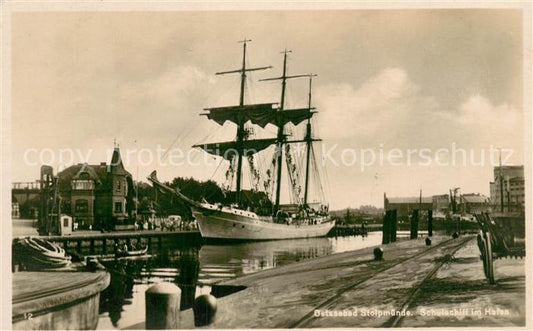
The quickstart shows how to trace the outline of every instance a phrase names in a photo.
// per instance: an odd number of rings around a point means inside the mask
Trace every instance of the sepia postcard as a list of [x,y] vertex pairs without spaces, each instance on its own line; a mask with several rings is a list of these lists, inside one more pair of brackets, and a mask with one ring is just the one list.
[[31,330],[91,329],[102,330],[182,329],[393,328],[531,328],[531,264],[525,250],[530,243],[532,203],[531,2],[259,1],[83,1],[2,1],[2,149],[2,291],[2,329]]

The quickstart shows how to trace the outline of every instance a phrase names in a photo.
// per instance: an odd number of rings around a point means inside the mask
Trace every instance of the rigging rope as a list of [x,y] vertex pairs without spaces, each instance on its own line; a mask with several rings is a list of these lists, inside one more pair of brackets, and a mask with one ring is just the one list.
[[252,178],[251,179],[251,184],[254,190],[257,191],[259,190],[260,176],[260,175],[254,164],[254,156],[249,154],[248,158],[248,162]]
[[233,156],[229,163],[229,166],[225,174],[226,180],[227,181],[223,184],[222,189],[226,192],[231,191],[232,186],[235,173],[235,160],[237,159]]
[[301,199],[300,197],[301,193],[301,187],[300,183],[298,170],[296,165],[293,161],[293,156],[291,152],[290,144],[286,144],[286,160],[289,178],[290,188],[291,194],[292,192],[291,202],[299,204]]

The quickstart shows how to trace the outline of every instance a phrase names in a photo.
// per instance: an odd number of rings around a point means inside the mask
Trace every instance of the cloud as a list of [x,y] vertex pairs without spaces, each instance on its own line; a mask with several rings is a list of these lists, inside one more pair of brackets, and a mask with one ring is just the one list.
[[517,161],[520,161],[523,148],[523,122],[521,110],[507,104],[493,105],[489,99],[480,95],[472,95],[462,102],[458,101],[455,109],[443,109],[432,96],[424,95],[420,86],[411,80],[407,72],[401,68],[385,68],[367,80],[357,88],[347,83],[322,86],[317,87],[316,103],[320,111],[319,123],[324,140],[331,141],[357,142],[361,147],[373,147],[382,142],[390,148],[397,147],[421,148],[436,148],[456,143],[466,148],[487,148],[492,144],[496,147],[513,148],[517,151]]
[[479,126],[481,124],[488,125],[487,130],[498,130],[502,128],[514,130],[519,123],[521,118],[521,112],[517,109],[507,104],[503,104],[496,106],[491,103],[488,99],[480,95],[474,95],[459,106],[460,112],[459,122],[465,125],[475,125]]
[[416,110],[433,106],[433,100],[419,95],[420,87],[411,81],[405,69],[397,68],[386,68],[370,78],[357,89],[348,83],[328,85],[317,88],[316,103],[323,115],[320,119],[323,134],[325,138],[338,139],[357,137],[365,139],[370,137],[374,139],[394,135],[402,132],[401,128],[409,126],[408,122],[416,116]]
[[[207,122],[204,118],[199,115],[207,105],[208,100],[225,98],[217,91],[213,91],[216,81],[214,77],[194,65],[188,64],[173,66],[158,74],[148,77],[143,80],[134,80],[118,87],[110,97],[113,101],[105,105],[114,109],[109,111],[114,116],[113,120],[103,124],[108,127],[107,131],[120,132],[123,138],[131,141],[140,139],[146,143],[168,145],[175,139],[176,135],[182,136],[190,136],[192,129],[200,130],[201,126]],[[188,140],[185,144],[189,146],[194,142]]]

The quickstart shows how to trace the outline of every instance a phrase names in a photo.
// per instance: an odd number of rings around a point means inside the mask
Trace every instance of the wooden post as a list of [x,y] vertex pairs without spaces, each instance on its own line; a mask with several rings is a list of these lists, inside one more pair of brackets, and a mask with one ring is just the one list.
[[148,249],[151,250],[152,244],[152,237],[148,237],[148,241],[147,246],[148,244]]
[[78,240],[77,243],[77,252],[80,253],[81,253],[81,248],[82,244],[81,246],[82,241],[80,240]]
[[417,239],[418,235],[418,225],[419,211],[418,209],[414,209],[412,213],[410,232],[410,239]]
[[383,219],[382,232],[382,244],[388,244],[390,241],[390,223],[391,219],[390,215],[390,211],[386,211],[386,212]]
[[64,250],[66,250],[68,249],[68,240],[66,240],[63,242]]
[[115,238],[114,241],[114,254],[117,254],[118,252],[119,241],[118,238]]
[[107,252],[107,240],[104,238],[102,241],[102,253],[105,255]]
[[433,214],[432,210],[428,210],[428,235],[430,238],[433,234]]
[[179,317],[181,294],[181,289],[175,284],[166,282],[162,282],[148,288],[145,293],[146,320],[145,329],[180,329]]
[[95,253],[94,248],[95,248],[94,241],[95,241],[94,239],[90,239],[90,254],[94,254]]
[[397,210],[395,209],[391,211],[390,220],[390,242],[396,242],[397,238]]

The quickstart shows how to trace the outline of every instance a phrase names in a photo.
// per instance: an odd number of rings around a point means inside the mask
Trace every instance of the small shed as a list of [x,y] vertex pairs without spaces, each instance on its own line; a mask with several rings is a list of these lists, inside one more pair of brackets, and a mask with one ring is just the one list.
[[72,233],[73,227],[73,221],[72,217],[68,215],[62,214],[59,219],[59,227],[58,225],[60,235],[69,235]]

